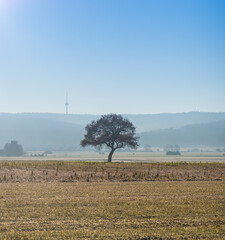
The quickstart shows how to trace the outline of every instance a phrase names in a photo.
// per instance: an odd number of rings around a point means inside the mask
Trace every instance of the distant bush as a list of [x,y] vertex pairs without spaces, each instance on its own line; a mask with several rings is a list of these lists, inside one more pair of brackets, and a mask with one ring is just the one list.
[[166,155],[181,155],[180,151],[168,151],[167,150]]
[[48,155],[46,154],[50,154],[54,153],[50,150],[48,150],[43,153],[43,154]]

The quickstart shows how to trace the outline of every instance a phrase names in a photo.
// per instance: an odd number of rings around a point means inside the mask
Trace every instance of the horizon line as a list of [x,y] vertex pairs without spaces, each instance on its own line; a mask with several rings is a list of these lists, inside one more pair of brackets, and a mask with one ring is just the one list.
[[[70,115],[95,115],[93,116],[106,115],[112,113],[114,112],[105,113],[99,114],[101,113],[95,113],[97,114],[91,113],[68,113],[68,114],[56,112],[0,112],[0,114],[52,114],[65,115],[69,116]],[[205,111],[189,111],[185,112],[168,112],[150,113],[116,113],[114,114],[125,115],[152,115],[169,114],[178,114],[195,113],[225,113],[225,112],[219,111],[209,111],[211,112]]]

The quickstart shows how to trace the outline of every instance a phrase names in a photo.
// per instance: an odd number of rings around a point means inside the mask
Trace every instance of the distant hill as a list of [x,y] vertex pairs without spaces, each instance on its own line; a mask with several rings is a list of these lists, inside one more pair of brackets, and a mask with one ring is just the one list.
[[193,124],[214,122],[216,121],[225,120],[225,113],[219,113],[197,112],[189,112],[187,113],[167,113],[157,114],[135,115],[126,115],[134,124],[137,128],[137,132],[144,132],[148,131],[155,130],[170,128],[177,128],[188,125]]
[[[151,114],[136,114],[122,115],[129,119],[136,127],[137,132],[144,132],[154,130],[169,128],[178,128],[187,125],[201,123],[213,122],[221,120],[225,120],[225,113],[219,113],[197,112],[191,112],[187,113],[173,113]],[[93,120],[95,120],[101,117],[100,115],[78,114],[72,114],[64,115],[66,114],[43,113],[26,113],[14,114],[0,113],[0,122],[2,116],[8,116],[9,118],[13,117],[35,119],[45,119],[63,122],[68,123],[79,124],[77,125],[85,126]]]
[[[85,126],[93,120],[99,119],[100,115],[85,115],[71,114],[67,115],[63,114],[37,113],[22,113],[18,114],[0,113],[0,149],[3,148],[5,143],[15,139],[21,144],[22,144],[25,150],[33,149],[54,150],[76,150],[80,149],[80,140],[83,138],[85,130]],[[140,142],[143,144],[147,144],[161,146],[176,143],[186,145],[215,145],[217,146],[224,145],[224,129],[225,113],[208,113],[193,112],[189,113],[165,114],[128,115],[123,115],[134,123],[141,137]]]
[[139,134],[140,138],[140,142],[142,146],[148,144],[152,146],[164,146],[167,144],[178,144],[181,146],[204,146],[225,147],[225,120],[220,121],[207,123],[197,124],[188,125],[177,129],[169,129],[157,130],[143,133]]
[[29,149],[38,150],[47,150],[51,149],[56,150],[75,150],[79,147],[80,141],[84,134],[84,130],[83,126],[75,124],[48,119],[44,119],[37,117],[29,117],[22,115],[4,115],[6,116],[0,115],[0,148],[3,148],[4,144],[12,140],[16,140],[24,146],[25,150]]

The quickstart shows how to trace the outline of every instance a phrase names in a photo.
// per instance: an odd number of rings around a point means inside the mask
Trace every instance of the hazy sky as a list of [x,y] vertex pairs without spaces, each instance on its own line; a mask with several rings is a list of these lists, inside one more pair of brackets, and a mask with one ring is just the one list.
[[70,104],[69,113],[84,113],[101,114],[113,112],[118,113],[148,113],[171,112],[204,111],[225,111],[225,0],[71,0],[0,0],[0,112],[65,112],[65,95],[68,90]]

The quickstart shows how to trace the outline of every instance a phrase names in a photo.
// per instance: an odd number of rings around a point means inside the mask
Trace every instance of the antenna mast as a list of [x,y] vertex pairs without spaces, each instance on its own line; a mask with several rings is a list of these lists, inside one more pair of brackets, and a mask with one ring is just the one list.
[[69,104],[68,99],[68,93],[66,91],[66,100],[65,104],[66,108],[66,114],[68,114],[68,108]]

